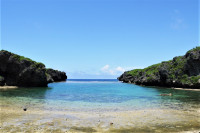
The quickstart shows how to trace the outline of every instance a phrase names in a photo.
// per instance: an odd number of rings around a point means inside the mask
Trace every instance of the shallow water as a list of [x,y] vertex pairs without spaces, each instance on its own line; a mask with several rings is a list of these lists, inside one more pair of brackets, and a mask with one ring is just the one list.
[[[97,108],[101,107],[105,110],[128,110],[149,109],[156,108],[183,109],[198,108],[200,100],[200,92],[196,91],[189,91],[169,89],[170,88],[143,87],[131,84],[126,84],[119,82],[116,80],[69,80],[66,82],[48,84],[50,85],[46,88],[22,88],[6,90],[1,90],[0,95],[1,101],[6,102],[17,105],[18,104],[24,106],[29,106],[41,109],[52,110],[63,110],[67,109],[88,110]],[[172,93],[174,96],[159,96],[163,93]]]
[[[134,129],[138,131],[158,131],[162,130],[162,125],[155,125],[159,123],[177,126],[177,125],[181,126],[189,124],[192,124],[187,128],[191,130],[200,128],[198,119],[197,119],[200,107],[200,91],[193,91],[177,90],[168,88],[148,87],[137,86],[137,85],[121,83],[116,80],[68,80],[67,82],[53,83],[45,88],[21,88],[4,90],[0,90],[0,108],[11,110],[9,109],[19,110],[20,119],[12,118],[18,120],[13,123],[13,119],[10,125],[9,120],[5,118],[1,123],[1,125],[7,127],[9,129],[2,129],[3,131],[7,131],[13,126],[20,125],[20,122],[30,124],[30,120],[35,119],[35,125],[39,121],[38,125],[42,125],[40,121],[44,123],[49,121],[54,122],[56,118],[61,123],[63,122],[61,118],[66,117],[71,120],[70,129],[76,128],[92,126],[90,124],[101,118],[104,123],[102,126],[93,125],[93,128],[98,127],[99,129],[104,128],[111,131],[118,132],[122,132],[132,130],[130,127],[136,125]],[[120,119],[118,123],[119,129],[109,127],[109,121],[116,121]],[[134,117],[128,121],[128,116],[123,112],[129,112]],[[23,108],[27,108],[27,112],[32,111],[28,116],[23,113]],[[159,96],[164,93],[172,93],[172,96]],[[157,120],[151,129],[147,125]],[[6,115],[10,116],[14,113],[11,112]],[[137,127],[137,122],[143,122]],[[145,114],[141,114],[141,112],[148,112]],[[84,122],[80,121],[88,121],[88,124]],[[2,111],[1,118],[4,115]],[[105,115],[100,117],[96,115]],[[184,124],[182,125],[178,124],[177,122]],[[66,116],[65,112],[69,112]],[[134,114],[138,113],[138,117]],[[173,120],[175,116],[177,120]],[[138,128],[143,125],[143,128]],[[134,122],[131,120],[135,118]],[[95,113],[92,116],[91,113]],[[51,120],[48,116],[51,116]],[[22,116],[25,119],[21,119]],[[48,124],[46,130],[49,127]],[[127,120],[123,120],[123,118]],[[79,114],[72,114],[77,113]]]

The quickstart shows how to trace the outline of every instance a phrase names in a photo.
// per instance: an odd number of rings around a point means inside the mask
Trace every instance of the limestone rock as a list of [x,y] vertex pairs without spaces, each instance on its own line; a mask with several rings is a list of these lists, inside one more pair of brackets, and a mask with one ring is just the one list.
[[[3,50],[1,50],[0,53],[0,75],[2,75],[2,78],[0,78],[0,85],[4,85],[5,84],[11,86],[17,86],[36,87],[40,87],[47,86],[47,83],[55,81],[52,79],[56,79],[56,81],[60,81],[67,80],[63,78],[66,74],[62,72],[55,70],[55,74],[54,75],[48,74],[47,73],[48,70],[46,69],[44,64],[37,62],[31,60],[31,59],[23,57],[13,53]],[[61,75],[62,78],[61,79],[60,76]]]
[[172,59],[172,60],[153,65],[143,69],[137,69],[130,71],[125,72],[117,79],[126,83],[132,83],[140,85],[155,86],[175,87],[192,88],[196,88],[200,89],[200,47],[197,47],[189,51],[183,56],[179,56]]

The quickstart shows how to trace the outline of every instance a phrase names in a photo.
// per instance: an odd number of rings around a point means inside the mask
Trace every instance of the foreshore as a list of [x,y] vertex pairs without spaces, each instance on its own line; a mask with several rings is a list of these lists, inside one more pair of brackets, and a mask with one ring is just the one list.
[[18,88],[18,86],[0,86],[0,89],[14,89]]
[[196,89],[188,88],[171,88],[173,89],[182,90],[195,91],[200,91],[200,89]]
[[[200,89],[186,88],[180,88],[172,87],[171,89],[183,90],[196,91],[200,91]],[[13,89],[20,88],[18,86],[0,86],[0,89]],[[61,82],[65,82],[67,81],[63,81]]]
[[99,133],[104,132],[108,133],[112,132],[116,133],[127,132],[137,132],[135,133],[152,132],[158,133],[167,132],[180,132],[187,133],[191,132],[195,133],[196,131],[200,130],[200,120],[197,118],[200,118],[200,109],[193,111],[186,111],[166,109],[152,109],[144,110],[122,111],[101,112],[93,111],[58,111],[40,110],[29,108],[25,111],[21,108],[1,106],[0,115],[1,120],[0,127],[0,133],[15,132],[36,132],[40,133],[51,132],[69,132],[73,133],[78,132],[95,132]]
[[[183,90],[196,91],[200,91],[200,89],[188,88],[183,88],[171,87],[171,89]],[[159,86],[151,86],[139,85],[139,86],[152,87],[158,87],[165,88],[167,87]],[[128,84],[132,84],[137,85],[137,84],[129,82],[128,83]],[[125,82],[122,81],[118,81],[123,83]]]

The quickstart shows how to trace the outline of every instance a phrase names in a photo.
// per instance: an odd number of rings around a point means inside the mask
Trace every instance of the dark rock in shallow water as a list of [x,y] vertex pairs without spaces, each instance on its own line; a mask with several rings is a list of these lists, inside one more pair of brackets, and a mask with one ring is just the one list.
[[50,75],[51,78],[48,79],[48,82],[53,82],[64,81],[68,78],[67,77],[65,72],[63,72],[56,70],[51,69],[47,69],[46,72],[49,76]]
[[[49,84],[50,79],[54,79],[51,77],[51,73],[49,76],[47,73],[47,69],[46,69],[44,64],[37,62],[31,60],[31,59],[20,56],[4,50],[0,51],[0,76],[1,74],[4,78],[4,80],[2,82],[0,78],[0,84],[3,84],[4,81],[6,85],[13,86],[17,86],[36,87],[40,87],[47,86],[48,82]],[[57,80],[57,81],[61,81],[64,79],[57,78],[61,80]],[[58,72],[59,74],[59,71],[55,71]],[[53,82],[53,81],[54,80],[50,81]]]
[[130,71],[125,72],[117,79],[126,83],[132,83],[140,85],[155,86],[175,87],[190,88],[196,88],[200,89],[200,47],[197,47],[187,52],[184,56],[180,56],[173,58],[173,60],[168,61],[153,65],[148,67],[144,69],[137,69]]

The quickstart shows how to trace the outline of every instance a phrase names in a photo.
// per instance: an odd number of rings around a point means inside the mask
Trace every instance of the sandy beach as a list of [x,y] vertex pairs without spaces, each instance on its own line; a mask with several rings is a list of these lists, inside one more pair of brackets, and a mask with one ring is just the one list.
[[192,111],[168,110],[154,110],[156,109],[148,110],[122,111],[111,112],[97,111],[93,112],[89,111],[57,111],[37,110],[32,108],[28,108],[25,112],[23,108],[7,107],[1,107],[0,114],[1,121],[0,124],[0,132],[4,133],[11,132],[36,132],[40,133],[51,132],[58,133],[69,132],[73,133],[80,132],[120,132],[154,132],[158,133],[167,132],[195,132],[200,130],[200,109]]
[[0,89],[3,89],[1,90],[6,89],[15,89],[19,87],[15,86],[0,86]]
[[173,89],[182,90],[195,91],[200,91],[200,89],[196,89],[188,88],[171,88]]

